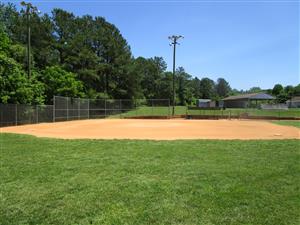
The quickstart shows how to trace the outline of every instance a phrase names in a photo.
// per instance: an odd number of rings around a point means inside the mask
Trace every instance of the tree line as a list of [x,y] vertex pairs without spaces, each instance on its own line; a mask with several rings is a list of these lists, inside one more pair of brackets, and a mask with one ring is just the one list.
[[[53,95],[57,95],[73,97],[98,98],[135,99],[140,98],[172,99],[172,73],[167,70],[167,65],[162,57],[146,58],[142,57],[134,58],[129,45],[116,26],[108,22],[102,17],[94,17],[87,15],[80,17],[61,9],[55,8],[50,15],[46,14],[40,15],[35,12],[31,14],[30,24],[31,30],[31,51],[30,57],[32,64],[32,71],[30,77],[26,74],[27,66],[26,56],[27,34],[27,19],[24,11],[18,11],[13,4],[0,4],[0,103],[45,104],[51,104]],[[247,91],[232,89],[229,84],[224,78],[220,78],[215,81],[207,77],[200,79],[187,73],[183,67],[179,67],[176,71],[175,77],[176,105],[194,104],[196,99],[207,98],[218,100],[230,95],[252,92],[262,91],[258,86]],[[290,86],[284,87],[278,83],[273,89],[263,90],[276,96],[280,103],[300,93],[300,86]]]

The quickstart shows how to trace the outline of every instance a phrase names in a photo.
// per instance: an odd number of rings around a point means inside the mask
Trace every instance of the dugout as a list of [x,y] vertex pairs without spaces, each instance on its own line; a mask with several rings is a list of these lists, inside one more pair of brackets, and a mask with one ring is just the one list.
[[233,96],[229,96],[229,97],[223,99],[225,109],[226,108],[242,108],[257,107],[262,103],[268,103],[276,98],[268,94],[264,93],[252,93],[250,94],[245,94]]

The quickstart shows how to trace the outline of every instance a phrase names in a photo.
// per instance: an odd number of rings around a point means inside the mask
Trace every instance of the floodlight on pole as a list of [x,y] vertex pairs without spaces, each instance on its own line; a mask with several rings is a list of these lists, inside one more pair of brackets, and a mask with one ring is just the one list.
[[34,13],[40,13],[40,11],[34,6],[30,3],[27,3],[23,1],[21,2],[21,6],[25,7],[25,14],[27,18],[27,68],[28,78],[32,77],[31,76],[31,65],[30,56],[31,42],[31,38],[30,21],[30,15]]
[[176,56],[176,47],[177,43],[179,45],[178,41],[181,37],[182,39],[185,38],[181,35],[173,35],[168,37],[172,42],[170,44],[171,47],[173,44],[173,94],[172,99],[173,97],[172,102],[173,102],[172,107],[172,116],[176,115],[175,114],[175,98],[176,100],[175,95],[175,64],[176,60],[175,62]]

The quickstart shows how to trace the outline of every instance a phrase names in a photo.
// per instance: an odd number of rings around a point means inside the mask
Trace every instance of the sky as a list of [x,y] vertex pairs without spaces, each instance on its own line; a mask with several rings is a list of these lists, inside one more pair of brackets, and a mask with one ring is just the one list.
[[[285,85],[295,85],[299,83],[300,76],[299,67],[299,40],[300,36],[299,19],[300,4],[299,0],[238,0],[188,0],[184,1],[176,0],[113,0],[109,1],[93,0],[32,0],[32,2],[41,12],[50,14],[53,8],[61,8],[72,12],[78,16],[89,14],[93,16],[102,16],[109,22],[116,25],[130,46],[134,57],[142,56],[147,58],[157,56],[163,57],[168,65],[168,70],[172,71],[172,48],[169,44],[168,36],[175,34],[185,36],[177,48],[176,61],[176,67],[183,66],[188,74],[199,78],[208,77],[213,80],[222,77],[229,81],[232,88],[247,89],[256,86],[263,88],[271,88],[278,83]],[[19,5],[19,1],[1,1],[5,2],[13,2]]]

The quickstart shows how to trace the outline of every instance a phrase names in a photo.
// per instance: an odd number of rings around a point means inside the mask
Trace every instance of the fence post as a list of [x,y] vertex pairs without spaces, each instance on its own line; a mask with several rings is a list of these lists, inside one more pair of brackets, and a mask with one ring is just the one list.
[[138,111],[137,104],[136,100],[137,102],[137,99],[134,99],[135,108],[136,118],[138,115]]
[[122,119],[122,99],[119,99],[119,108],[121,112],[120,115],[120,119]]
[[53,122],[55,122],[55,97],[54,95],[53,102]]
[[189,113],[188,109],[189,111],[189,105],[187,105],[186,108],[186,113],[185,117],[187,120],[188,116],[188,111]]
[[17,113],[18,114],[17,108],[17,104],[15,104],[15,124],[17,127],[18,121],[17,122],[18,119]]
[[153,101],[155,100],[151,99],[152,109],[152,118],[154,115],[154,110]]
[[36,123],[40,122],[39,121],[38,112],[38,105],[36,105]]
[[80,99],[79,97],[78,110],[78,117],[80,120]]
[[1,127],[3,123],[4,125],[3,118],[3,113],[4,109],[2,108],[2,104],[0,104],[0,127]]
[[69,119],[69,110],[68,106],[69,102],[69,97],[67,97],[67,122]]
[[105,105],[104,103],[105,118],[106,118],[107,114],[106,109],[107,108],[106,101],[106,97],[104,100]]
[[89,114],[90,116],[90,99],[86,100],[88,101],[88,120],[90,118]]
[[170,120],[170,99],[168,99],[168,116]]

